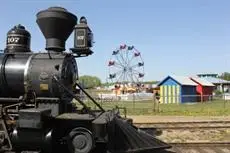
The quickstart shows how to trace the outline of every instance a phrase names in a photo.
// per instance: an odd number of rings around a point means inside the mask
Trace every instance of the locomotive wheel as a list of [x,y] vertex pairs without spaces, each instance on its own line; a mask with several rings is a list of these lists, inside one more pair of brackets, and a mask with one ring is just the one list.
[[68,142],[69,150],[73,153],[89,153],[92,149],[94,147],[94,143],[91,132],[88,129],[84,128],[76,128],[72,130],[69,134],[70,141]]

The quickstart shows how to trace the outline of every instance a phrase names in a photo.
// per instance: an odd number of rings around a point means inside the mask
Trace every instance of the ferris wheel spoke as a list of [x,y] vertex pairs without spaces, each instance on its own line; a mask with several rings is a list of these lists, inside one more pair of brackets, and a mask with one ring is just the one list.
[[133,84],[135,82],[132,76],[132,73],[128,72],[130,73],[128,73],[130,78]]
[[136,73],[133,73],[132,77],[133,76],[134,76],[136,80],[135,82],[139,82],[139,80],[137,76],[136,77]]
[[130,82],[129,73],[129,72],[128,70],[125,74],[126,78],[126,81],[129,82]]
[[120,56],[124,64],[127,65],[125,58],[124,60],[123,52],[125,51],[121,51],[120,54]]
[[117,58],[117,63],[123,67],[124,67],[124,66],[118,57],[119,56],[115,56],[116,60]]
[[139,75],[139,78],[141,78],[145,76],[145,75],[144,71],[139,72],[141,71],[133,71]]
[[141,76],[143,75],[143,73],[137,72],[132,72],[137,75],[138,75],[138,77],[141,78],[139,76]]
[[128,56],[127,61],[128,65],[129,65],[135,56],[134,57],[133,48],[135,50],[134,46],[129,46],[128,49],[129,53],[133,53],[130,55],[132,55],[130,59],[130,56]]
[[129,73],[127,73],[126,76],[127,80],[126,78],[128,84],[129,83],[132,81],[132,77],[131,79]]
[[130,72],[134,75],[138,75],[140,73],[136,72],[132,71],[134,72]]
[[122,82],[125,83],[125,72],[123,72]]
[[122,70],[118,71],[113,74],[119,75],[118,74],[122,73]]
[[138,67],[143,67],[144,65],[143,61],[142,64],[140,61],[138,64],[132,65],[131,64],[130,68],[134,69]]
[[129,58],[128,65],[132,62],[132,61],[134,58],[134,54],[131,58],[130,60]]
[[121,82],[119,81],[120,79],[123,75],[123,73],[121,73],[118,78],[117,81],[117,82]]
[[122,60],[124,66],[127,65],[126,61],[124,60],[123,55],[120,54],[120,56]]
[[129,50],[126,50],[126,62],[128,66],[129,54]]
[[136,64],[129,67],[132,68],[132,69],[138,67],[138,64]]
[[123,72],[123,75],[122,82],[126,83],[125,76],[125,72]]
[[129,81],[128,79],[127,72],[124,74],[124,81],[126,85]]
[[119,68],[123,68],[123,66],[117,63],[113,65],[114,67]]
[[141,75],[144,74],[138,71],[133,71],[133,73],[139,75]]
[[131,58],[130,54],[132,55],[134,54],[131,54],[132,52],[129,48],[127,51],[127,56],[126,61],[127,59],[126,63],[127,61],[127,65],[129,65],[131,60],[133,57],[133,56]]
[[135,72],[134,73],[138,75],[138,78],[143,78],[145,74],[137,71]]
[[117,63],[118,64],[122,66],[124,66],[118,57],[116,55]]
[[135,69],[131,69],[134,71],[138,73],[142,73],[141,72]]

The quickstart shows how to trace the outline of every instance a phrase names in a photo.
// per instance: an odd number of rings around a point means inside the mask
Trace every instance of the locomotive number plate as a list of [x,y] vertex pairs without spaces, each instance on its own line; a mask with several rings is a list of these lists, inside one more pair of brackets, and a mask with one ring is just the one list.
[[49,87],[48,84],[40,84],[40,90],[48,90]]

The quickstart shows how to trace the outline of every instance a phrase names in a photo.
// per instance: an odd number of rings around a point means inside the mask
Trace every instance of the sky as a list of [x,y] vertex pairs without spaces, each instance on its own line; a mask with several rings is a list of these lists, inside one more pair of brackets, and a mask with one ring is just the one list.
[[[116,0],[112,1],[106,0],[55,0],[10,0],[2,1],[0,7],[0,50],[5,48],[6,33],[15,25],[20,24],[24,25],[28,31],[30,31],[32,37],[31,44],[32,51],[45,51],[45,40],[36,23],[36,13],[49,7],[54,6],[60,6],[75,14],[79,20],[81,16],[85,16],[94,34],[95,43],[93,48],[94,54],[77,60],[79,73],[81,75],[94,75],[99,77],[104,83],[108,74],[108,63],[114,50],[122,44],[134,45],[137,50],[141,52],[142,58],[145,64],[144,69],[145,76],[144,80],[160,80],[169,75],[181,75],[185,76],[194,75],[198,73],[215,73],[230,72],[230,0],[166,0]],[[66,49],[73,47],[73,33],[66,42]]]

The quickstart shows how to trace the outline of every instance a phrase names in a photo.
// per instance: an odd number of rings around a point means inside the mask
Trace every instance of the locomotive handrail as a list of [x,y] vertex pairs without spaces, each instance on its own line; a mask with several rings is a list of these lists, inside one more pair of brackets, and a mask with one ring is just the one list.
[[9,98],[1,97],[0,100],[1,103],[17,103],[21,101],[23,99],[17,98]]
[[83,104],[85,103],[81,100],[75,95],[67,88],[62,84],[56,76],[53,76],[54,79],[67,93],[68,91],[68,95],[69,94],[79,102],[88,113],[90,113],[90,114],[95,116],[95,114],[93,114],[93,112],[88,108],[86,104]]
[[101,105],[94,100],[81,86],[77,83],[76,82],[76,86],[82,91],[83,91],[84,94],[89,98],[90,98],[90,101],[91,99],[93,103],[103,112],[105,112],[105,111],[101,106]]

